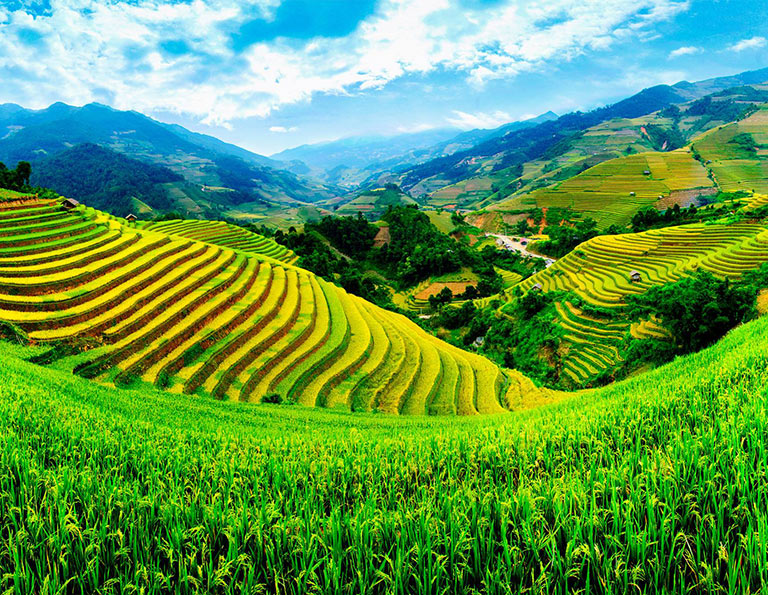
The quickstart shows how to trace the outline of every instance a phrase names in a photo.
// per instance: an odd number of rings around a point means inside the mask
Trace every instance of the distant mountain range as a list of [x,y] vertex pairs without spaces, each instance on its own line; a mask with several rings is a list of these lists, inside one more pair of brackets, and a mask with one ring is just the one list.
[[[120,111],[98,103],[76,108],[59,102],[44,110],[29,110],[14,104],[0,105],[0,161],[12,166],[24,159],[33,163],[33,180],[117,214],[136,211],[147,216],[172,210],[191,217],[231,217],[285,226],[299,224],[335,210],[365,193],[392,183],[423,204],[431,204],[431,197],[439,195],[438,206],[472,208],[505,198],[523,174],[531,181],[542,167],[565,166],[551,160],[568,152],[587,131],[612,120],[637,118],[731,88],[768,82],[768,68],[726,77],[651,87],[614,104],[588,112],[575,112],[559,116],[550,111],[530,120],[509,123],[494,129],[459,132],[454,129],[431,130],[386,137],[354,137],[313,145],[304,145],[267,157],[176,125],[164,124],[134,111]],[[595,150],[573,167],[587,167],[611,156],[612,152]],[[662,137],[643,140],[653,149],[676,130],[656,130]],[[641,142],[635,149],[644,150]]]
[[[524,121],[508,123],[493,129],[477,129],[461,132],[455,128],[438,129],[388,136],[354,136],[332,141],[300,146],[272,155],[272,159],[287,162],[283,166],[297,172],[306,173],[330,183],[346,187],[353,187],[370,180],[374,180],[380,173],[424,162],[471,148],[481,142],[557,118],[552,111]],[[306,165],[305,169],[296,169],[298,163]]]

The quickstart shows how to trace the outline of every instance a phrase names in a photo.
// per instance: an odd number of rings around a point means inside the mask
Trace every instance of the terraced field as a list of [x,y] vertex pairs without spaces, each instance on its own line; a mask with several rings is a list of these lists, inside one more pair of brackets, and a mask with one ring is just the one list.
[[19,325],[34,342],[73,345],[88,341],[97,348],[65,357],[56,366],[69,367],[82,376],[122,386],[148,383],[173,391],[256,402],[273,393],[300,404],[395,413],[493,413],[518,400],[520,391],[533,389],[519,374],[498,368],[488,360],[439,341],[402,316],[381,309],[277,258],[292,261],[291,253],[275,253],[274,244],[230,226],[201,222],[178,222],[133,226],[82,206],[68,212],[56,201],[31,200],[0,204],[0,320]]
[[604,228],[612,224],[625,225],[640,208],[653,205],[659,200],[675,192],[698,190],[708,192],[714,185],[705,168],[687,149],[665,153],[651,152],[632,155],[606,161],[562,182],[494,204],[489,209],[494,210],[508,210],[541,207],[566,207],[595,219],[600,227]]
[[160,222],[150,222],[142,225],[143,229],[165,233],[171,235],[202,241],[228,248],[271,257],[282,262],[293,264],[298,260],[297,256],[290,250],[272,240],[246,230],[240,227],[223,222],[219,222],[200,220],[173,220]]
[[[719,186],[725,191],[730,192],[742,190],[747,192],[768,193],[768,106],[764,106],[744,120],[714,129],[698,138],[692,145],[712,171]],[[741,150],[733,138],[742,134],[749,134],[758,146],[754,154]]]
[[[718,276],[734,278],[768,261],[768,228],[760,224],[738,223],[734,224],[695,224],[616,236],[600,236],[582,244],[575,250],[546,269],[522,281],[516,286],[525,291],[540,287],[544,292],[563,291],[572,293],[588,305],[615,312],[615,316],[591,316],[569,301],[558,303],[556,323],[565,330],[566,351],[563,357],[563,375],[576,385],[583,384],[620,363],[620,347],[626,336],[663,338],[665,333],[656,320],[648,320],[633,324],[622,317],[625,296],[642,293],[653,286],[678,280],[687,273],[697,270],[707,270]],[[641,275],[639,281],[632,281],[630,275],[635,270]],[[511,299],[512,293],[508,291],[501,295]]]

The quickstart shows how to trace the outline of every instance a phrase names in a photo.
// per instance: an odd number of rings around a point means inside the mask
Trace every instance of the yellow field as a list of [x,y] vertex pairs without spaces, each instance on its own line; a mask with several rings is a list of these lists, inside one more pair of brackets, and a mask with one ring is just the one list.
[[79,353],[77,348],[57,364],[86,377],[125,386],[150,382],[173,392],[199,393],[222,399],[258,401],[273,393],[305,405],[411,414],[438,413],[470,414],[503,410],[503,403],[516,402],[517,377],[477,355],[463,351],[432,337],[406,318],[378,308],[290,264],[296,255],[271,241],[231,225],[201,221],[173,221],[150,224],[130,224],[82,206],[67,212],[57,202],[31,201],[0,206],[0,319],[18,325],[37,343],[76,345],[85,340],[91,348]]

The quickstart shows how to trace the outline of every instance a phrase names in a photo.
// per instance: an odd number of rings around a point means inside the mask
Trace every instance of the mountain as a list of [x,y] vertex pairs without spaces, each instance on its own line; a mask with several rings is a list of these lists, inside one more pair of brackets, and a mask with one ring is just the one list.
[[[530,127],[510,131],[503,135],[486,139],[470,148],[414,165],[398,168],[385,179],[379,178],[376,182],[388,181],[397,183],[413,196],[431,195],[447,187],[464,181],[477,180],[470,185],[475,189],[469,195],[461,188],[447,194],[455,196],[467,195],[471,202],[491,196],[520,176],[520,168],[525,164],[546,155],[552,156],[568,149],[570,142],[591,128],[615,119],[631,119],[641,117],[675,105],[679,105],[731,87],[768,80],[768,68],[727,77],[723,77],[692,83],[684,81],[675,85],[659,85],[645,89],[622,101],[588,112],[574,112]],[[441,203],[452,204],[457,202],[449,197]]]
[[167,211],[173,209],[173,202],[164,184],[183,181],[182,177],[165,167],[149,164],[126,156],[110,149],[93,144],[86,143],[72,147],[43,160],[34,167],[31,183],[35,185],[51,188],[64,195],[78,200],[98,209],[106,210],[115,215],[124,216],[130,213],[142,214],[152,210]]
[[406,166],[413,165],[469,148],[485,140],[505,135],[513,131],[531,126],[556,118],[556,114],[550,111],[537,117],[523,121],[508,123],[494,129],[477,129],[458,133],[454,128],[439,129],[391,136],[363,137],[350,137],[328,142],[297,147],[272,155],[273,159],[292,160],[291,171],[301,171],[294,169],[297,163],[304,163],[311,174],[330,183],[346,187],[356,186],[367,182],[367,186],[378,185],[376,181],[382,174]]
[[282,151],[271,156],[272,159],[282,161],[301,161],[311,168],[329,171],[340,166],[363,169],[373,164],[409,154],[419,149],[423,149],[455,137],[457,133],[457,129],[447,128],[388,136],[358,136],[343,138],[338,140],[304,145]]
[[6,104],[0,111],[0,161],[13,164],[20,160],[31,161],[34,169],[45,160],[74,146],[87,143],[98,145],[149,164],[166,167],[180,176],[170,194],[172,208],[184,214],[198,216],[207,213],[249,218],[268,215],[270,210],[300,206],[336,196],[335,189],[305,177],[274,167],[277,162],[206,135],[197,134],[178,126],[163,124],[137,112],[121,111],[99,104],[76,107],[57,102],[45,110],[29,110]]

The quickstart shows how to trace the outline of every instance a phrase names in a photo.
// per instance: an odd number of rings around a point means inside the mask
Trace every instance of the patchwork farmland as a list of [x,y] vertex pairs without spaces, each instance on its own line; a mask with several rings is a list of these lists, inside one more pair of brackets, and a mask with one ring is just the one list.
[[[565,346],[561,381],[577,386],[587,383],[621,363],[621,349],[628,335],[638,338],[650,337],[663,338],[666,332],[654,319],[631,323],[623,315],[626,296],[646,292],[650,287],[676,281],[695,270],[706,270],[722,278],[734,278],[768,261],[768,228],[760,224],[736,223],[732,224],[694,224],[615,236],[599,236],[583,244],[547,269],[522,281],[513,289],[501,295],[512,300],[513,291],[540,290],[546,292],[566,291],[567,298],[556,304],[557,314],[555,324],[562,328]],[[637,273],[636,281],[632,279],[632,273]]]
[[[719,187],[726,192],[743,191],[761,193],[768,193],[768,105],[763,107],[744,120],[714,129],[698,138],[692,146],[711,171]],[[756,145],[751,151],[738,143],[738,139],[751,139]]]
[[572,209],[596,220],[599,227],[604,228],[612,224],[625,225],[638,210],[647,206],[654,206],[656,202],[674,193],[695,190],[707,193],[715,187],[705,167],[686,149],[667,153],[650,152],[637,154],[606,161],[562,182],[494,204],[490,209],[503,211],[516,209],[556,207]]
[[[0,320],[18,326],[36,343],[49,344],[65,356],[55,365],[69,368],[84,377],[121,386],[151,384],[173,392],[198,393],[224,399],[256,402],[273,395],[305,405],[411,414],[465,414],[501,412],[532,386],[520,375],[434,338],[404,317],[379,308],[295,266],[293,254],[270,241],[235,227],[219,223],[172,221],[153,224],[129,224],[82,205],[67,211],[59,201],[13,196],[0,203]],[[82,352],[74,347],[85,344],[90,348]]]

